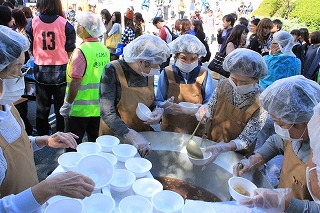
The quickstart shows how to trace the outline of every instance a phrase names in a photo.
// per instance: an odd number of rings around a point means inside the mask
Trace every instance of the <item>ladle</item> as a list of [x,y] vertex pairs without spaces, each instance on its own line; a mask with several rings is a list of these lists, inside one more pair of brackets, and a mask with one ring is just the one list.
[[187,143],[186,149],[189,155],[194,158],[203,159],[203,154],[198,144],[194,141],[192,139],[200,125],[203,120],[205,116],[203,116],[203,117],[199,122],[196,127]]

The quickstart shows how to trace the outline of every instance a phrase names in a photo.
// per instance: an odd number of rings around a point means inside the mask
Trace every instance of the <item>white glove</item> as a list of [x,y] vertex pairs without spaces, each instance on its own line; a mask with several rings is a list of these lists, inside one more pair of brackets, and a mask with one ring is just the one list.
[[208,104],[205,104],[201,106],[198,110],[195,115],[197,120],[200,121],[203,117],[204,115],[206,118],[210,118],[211,116],[211,112],[210,112]]
[[67,102],[65,100],[64,103],[62,107],[61,107],[59,111],[62,116],[65,117],[70,117],[70,113],[72,106],[73,105]]
[[144,123],[150,125],[159,123],[161,119],[164,112],[164,109],[159,107],[156,107],[152,112],[150,115],[150,119],[149,119]]
[[261,210],[266,210],[269,212],[284,212],[286,209],[286,203],[288,206],[288,204],[290,200],[290,196],[292,189],[287,188],[271,189],[259,188],[254,191],[254,196],[250,198],[241,200],[240,204],[250,208],[254,207]]
[[148,155],[151,151],[151,143],[147,140],[140,134],[134,130],[130,128],[128,133],[124,135],[124,138],[128,140],[132,145],[136,147],[141,157],[144,157]]

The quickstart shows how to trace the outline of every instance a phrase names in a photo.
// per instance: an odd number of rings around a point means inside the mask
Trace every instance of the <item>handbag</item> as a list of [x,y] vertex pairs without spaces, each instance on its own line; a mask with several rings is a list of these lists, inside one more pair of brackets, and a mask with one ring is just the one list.
[[214,58],[210,63],[208,66],[209,69],[227,78],[230,76],[230,73],[225,71],[223,68],[223,63],[224,59],[226,56],[226,51],[225,53],[226,46],[224,46],[220,51],[216,52],[216,54]]
[[120,40],[121,40],[122,34],[113,34],[107,38],[105,42],[105,46],[110,49],[116,49],[118,44],[119,44]]

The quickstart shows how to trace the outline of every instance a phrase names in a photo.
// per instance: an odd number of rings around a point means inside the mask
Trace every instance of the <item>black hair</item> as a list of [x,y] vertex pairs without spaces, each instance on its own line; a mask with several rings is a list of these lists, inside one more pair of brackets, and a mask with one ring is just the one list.
[[116,21],[112,22],[112,24],[117,23],[119,23],[121,26],[121,13],[119,11],[115,11],[112,15],[114,14],[116,19],[114,20]]
[[111,19],[111,15],[109,11],[106,9],[102,9],[104,10],[101,10],[100,14],[102,15],[105,21],[104,25],[105,24],[108,24]]
[[252,25],[253,23],[256,27],[260,21],[260,19],[258,18],[256,18],[252,20],[251,23]]
[[153,25],[157,24],[159,22],[164,22],[163,18],[161,17],[155,17],[153,20]]
[[299,30],[297,29],[295,29],[290,32],[291,35],[295,35],[299,37],[301,34]]
[[12,9],[14,9],[14,5],[10,2],[7,1],[5,2],[1,5],[8,7]]
[[223,19],[224,20],[227,22],[231,22],[231,24],[232,28],[234,24],[236,19],[234,17],[232,14],[228,14],[224,16]]
[[309,33],[307,28],[301,28],[299,29],[300,33],[300,34],[304,41],[308,44],[309,44]]
[[9,8],[9,7],[1,5],[0,8],[0,25],[7,26],[8,28],[8,24],[12,19],[12,13],[10,9]]
[[278,29],[281,30],[283,25],[282,21],[278,19],[275,19],[271,22],[276,25],[277,25]]
[[239,24],[243,25],[244,26],[248,27],[249,23],[248,19],[247,19],[244,17],[240,17],[239,20]]

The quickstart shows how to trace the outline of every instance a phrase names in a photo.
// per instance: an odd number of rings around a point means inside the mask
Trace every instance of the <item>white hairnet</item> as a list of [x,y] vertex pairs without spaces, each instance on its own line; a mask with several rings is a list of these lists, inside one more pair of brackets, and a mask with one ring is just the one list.
[[22,53],[28,50],[30,45],[28,39],[24,36],[18,33],[7,27],[0,25],[0,71],[1,71],[10,64],[14,61],[18,59]]
[[196,54],[200,57],[205,56],[206,56],[207,52],[204,45],[196,36],[188,34],[186,34],[180,36],[173,41],[168,44],[170,48],[172,54],[176,55],[176,54],[184,52]]
[[92,37],[97,38],[103,34],[106,30],[104,25],[102,21],[100,16],[91,12],[81,12],[76,15],[76,19],[79,25],[80,25],[86,29],[86,30]]
[[288,124],[304,123],[309,121],[313,114],[313,109],[320,101],[320,85],[313,81],[308,79],[301,75],[296,75],[298,76],[294,76],[282,79],[276,81],[262,92],[259,98],[262,107],[271,114],[280,119],[284,122]]
[[242,48],[237,48],[226,56],[223,63],[223,69],[228,72],[236,74],[243,76],[252,77],[260,79],[266,76],[268,72],[268,69],[265,61],[260,54],[254,51],[248,49]]
[[273,36],[273,41],[277,43],[283,55],[295,56],[296,55],[292,52],[292,48],[294,45],[294,40],[293,36],[289,33],[285,31],[277,31]]
[[308,133],[310,141],[310,145],[314,154],[312,160],[317,166],[316,170],[318,175],[318,183],[320,187],[320,155],[314,153],[319,153],[320,151],[320,145],[319,141],[320,133],[320,124],[319,126],[320,120],[320,104],[319,104],[314,107],[314,113],[308,124]]
[[140,36],[125,46],[123,52],[124,60],[129,63],[139,61],[137,60],[142,60],[150,62],[152,64],[160,64],[166,61],[167,59],[170,55],[170,50],[167,44],[160,38],[156,36],[148,34],[147,34]]

